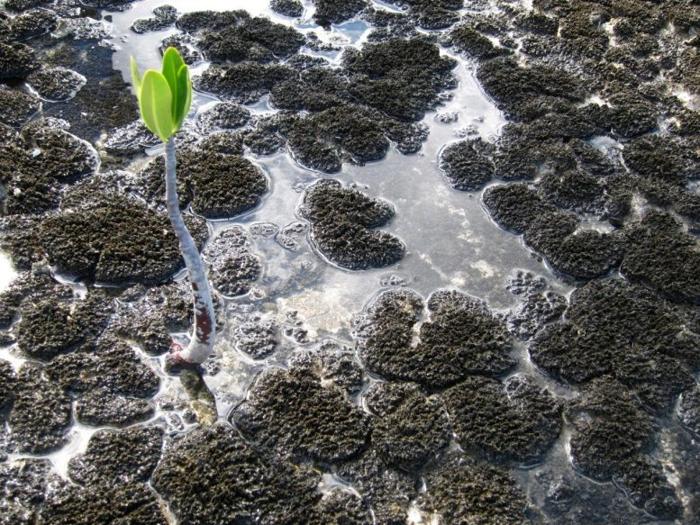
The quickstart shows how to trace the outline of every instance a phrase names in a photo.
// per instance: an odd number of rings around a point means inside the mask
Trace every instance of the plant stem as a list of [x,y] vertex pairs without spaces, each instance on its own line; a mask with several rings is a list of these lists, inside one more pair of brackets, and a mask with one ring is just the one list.
[[165,145],[166,153],[166,202],[168,214],[179,242],[180,250],[185,262],[189,275],[193,297],[194,311],[194,328],[187,348],[176,350],[176,357],[190,363],[203,363],[211,354],[216,333],[215,316],[210,288],[199,251],[181,215],[177,191],[176,168],[176,151],[175,140],[172,136]]

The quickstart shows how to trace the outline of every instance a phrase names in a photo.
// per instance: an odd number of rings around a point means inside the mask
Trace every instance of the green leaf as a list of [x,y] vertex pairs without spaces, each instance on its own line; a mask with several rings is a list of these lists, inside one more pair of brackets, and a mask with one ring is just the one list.
[[163,56],[162,71],[148,70],[141,78],[135,58],[131,58],[131,73],[139,104],[142,118],[148,129],[164,141],[166,141],[179,130],[190,109],[192,97],[192,87],[188,68],[177,49],[171,47],[167,49]]
[[192,94],[192,87],[188,67],[184,64],[179,70],[177,76],[177,99],[175,105],[176,112],[174,118],[177,127],[179,128],[189,112],[191,106]]
[[147,70],[143,76],[141,86],[141,94],[139,99],[141,114],[143,120],[149,130],[165,142],[173,135],[176,130],[174,125],[172,113],[172,102],[173,96],[168,82],[163,74],[154,70]]
[[179,98],[178,87],[178,74],[182,66],[185,66],[184,62],[178,51],[173,47],[169,47],[165,52],[163,56],[162,69],[162,73],[169,85],[173,96],[172,99],[172,114],[174,122],[179,122],[176,116],[178,113],[178,109],[177,107]]
[[140,94],[142,82],[141,76],[139,71],[137,63],[133,55],[130,59],[130,64],[132,83],[136,92],[138,98]]

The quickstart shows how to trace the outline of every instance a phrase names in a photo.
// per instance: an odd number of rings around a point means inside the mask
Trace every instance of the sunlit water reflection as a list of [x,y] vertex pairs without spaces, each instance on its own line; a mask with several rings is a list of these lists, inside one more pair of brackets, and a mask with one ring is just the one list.
[[[278,240],[275,233],[294,223],[305,223],[298,211],[305,189],[326,175],[301,167],[286,150],[271,156],[244,155],[264,171],[271,185],[259,207],[230,221],[210,221],[212,235],[235,224],[244,226],[250,237],[251,251],[260,257],[264,272],[248,295],[226,301],[226,324],[220,333],[207,384],[215,395],[219,414],[222,419],[244,398],[258,373],[272,366],[286,366],[290,354],[329,338],[352,349],[352,320],[378,293],[398,283],[414,289],[426,297],[438,288],[450,288],[482,298],[495,310],[506,311],[517,299],[506,290],[506,278],[520,268],[545,276],[553,290],[567,296],[572,288],[560,280],[517,236],[499,229],[482,206],[482,192],[468,193],[453,190],[439,168],[439,153],[449,144],[469,134],[494,143],[506,121],[475,79],[475,64],[445,49],[440,52],[458,60],[454,73],[459,83],[449,99],[435,111],[428,112],[422,122],[430,134],[419,153],[405,156],[393,147],[383,160],[362,166],[344,164],[341,172],[330,176],[393,205],[397,214],[383,229],[402,239],[408,250],[400,263],[387,268],[355,272],[336,267],[315,250],[307,232],[297,250],[286,249]],[[322,42],[334,44],[340,51],[315,51],[304,47],[300,52],[326,57],[333,66],[339,64],[344,48],[363,46],[371,28],[359,19],[323,30],[313,22],[313,6],[306,0],[304,14],[297,20],[271,12],[268,0],[176,0],[169,2],[181,13],[190,11],[246,9],[252,16],[264,16],[305,33],[314,32]],[[142,0],[123,12],[110,13],[115,66],[128,82],[128,57],[134,56],[142,68],[159,67],[161,40],[178,32],[175,28],[138,35],[129,29],[136,19],[151,17],[153,9],[163,4],[163,0]],[[274,354],[258,361],[238,349],[235,332],[240,317],[253,314],[277,324],[278,345]],[[541,465],[512,468],[522,487],[538,486],[538,476],[551,472],[572,472],[571,428],[567,425]],[[66,447],[45,456],[52,462],[57,473],[66,479],[70,459],[85,451],[90,438],[98,429],[76,423],[69,431]],[[560,400],[576,397],[577,388],[564,385],[544,376],[531,361],[525,342],[515,343],[519,364],[515,374],[525,374],[549,388]],[[177,400],[167,406],[183,405],[187,397],[178,379],[163,372],[163,359],[139,355],[159,376],[162,383],[154,402]],[[149,423],[178,431],[188,428],[174,411],[158,409]],[[8,258],[0,253],[0,291],[5,290],[16,275]],[[216,97],[197,92],[190,120],[219,102]],[[410,508],[409,524],[438,523],[438,517],[424,515],[414,501]],[[16,348],[0,349],[0,356],[18,369],[26,360]],[[254,116],[275,112],[266,97],[247,107]],[[620,145],[610,139],[591,141],[596,147],[613,155],[619,154]],[[339,485],[354,490],[326,471],[320,488],[323,492]],[[308,337],[302,342],[286,331],[297,319]],[[608,223],[588,219],[580,227],[602,231],[611,228]],[[661,452],[668,458],[677,453],[671,444]],[[393,6],[375,0],[375,7],[395,11]],[[195,76],[208,68],[207,62],[193,68]],[[161,148],[153,148],[148,155],[160,154]],[[441,114],[457,116],[445,119],[436,118]],[[134,162],[134,169],[143,163],[143,159]],[[522,0],[531,9],[532,0]]]
[[[267,231],[261,224],[274,224],[278,230],[301,220],[297,210],[305,188],[325,175],[300,167],[287,152],[267,156],[245,155],[264,170],[270,181],[270,190],[258,208],[236,220],[211,223],[213,232],[239,223],[251,232],[252,251],[260,255],[264,265],[263,275],[250,295],[227,302],[230,316],[253,311],[281,323],[296,311],[312,344],[328,336],[351,347],[351,322],[354,315],[391,282],[400,282],[426,296],[436,289],[450,287],[483,298],[496,310],[511,307],[515,300],[505,289],[505,278],[516,269],[525,269],[550,277],[555,289],[565,294],[569,290],[527,249],[518,237],[504,231],[492,222],[482,207],[480,194],[452,190],[439,169],[439,151],[468,131],[494,142],[506,120],[482,91],[474,76],[474,64],[454,55],[459,64],[454,73],[460,82],[449,101],[435,111],[428,112],[422,121],[431,131],[419,154],[403,155],[392,148],[385,159],[365,166],[344,165],[341,172],[332,176],[346,184],[354,184],[367,194],[391,202],[396,211],[395,219],[383,229],[401,238],[408,248],[405,258],[392,268],[355,272],[343,270],[325,261],[307,237],[298,251],[287,250],[271,235],[254,233]],[[256,361],[236,349],[231,323],[220,333],[215,361],[220,371],[206,380],[216,396],[220,416],[225,417],[233,406],[243,399],[256,374],[269,365],[285,365],[286,357],[302,344],[281,334],[278,352],[266,360]],[[180,11],[246,9],[253,16],[262,15],[305,32],[314,31],[321,40],[341,47],[362,45],[370,28],[356,20],[325,30],[312,23],[313,9],[308,1],[302,19],[294,20],[269,11],[267,0],[201,0],[197,2],[177,0],[168,2]],[[128,81],[128,57],[134,56],[142,68],[159,66],[159,47],[162,39],[176,32],[175,28],[138,35],[128,29],[137,18],[149,18],[163,0],[143,0],[124,12],[112,13],[114,64]],[[69,458],[83,451],[93,430],[77,424],[71,431],[70,445],[49,457],[63,476]],[[164,382],[159,396],[183,397],[177,381],[163,375],[157,362],[150,363]],[[0,291],[8,285],[14,274],[7,258],[0,255]],[[190,119],[216,102],[216,98],[198,93]],[[265,99],[248,108],[255,114],[274,112]],[[455,113],[458,119],[444,123],[435,118],[438,113]],[[340,61],[341,51],[322,54],[334,62]],[[206,64],[195,67],[195,74],[206,68]],[[377,1],[379,8],[390,7]],[[302,52],[319,54],[305,48]]]
[[7,254],[0,252],[0,292],[1,292],[8,288],[17,275],[11,260]]
[[[279,318],[297,311],[312,339],[330,336],[350,343],[350,324],[353,316],[391,280],[402,282],[426,296],[437,288],[450,287],[483,298],[495,309],[512,306],[514,299],[505,289],[505,278],[517,268],[553,277],[547,267],[532,255],[519,238],[502,230],[492,222],[482,207],[480,194],[452,190],[439,169],[439,151],[467,130],[493,142],[506,121],[481,89],[474,75],[474,64],[451,54],[460,63],[454,72],[460,83],[450,100],[436,111],[428,112],[422,122],[430,129],[429,138],[417,155],[403,155],[393,148],[382,161],[362,166],[344,164],[342,172],[332,176],[346,184],[354,184],[369,195],[388,200],[396,208],[396,217],[383,229],[400,237],[407,245],[407,255],[397,265],[383,269],[355,272],[337,268],[315,253],[308,238],[300,252],[290,252],[275,241],[274,236],[254,236],[253,249],[263,258],[264,274],[253,295],[232,301],[233,308],[248,305]],[[272,187],[259,208],[233,221],[214,223],[214,229],[226,228],[234,223],[250,226],[259,223],[272,223],[280,228],[301,219],[297,211],[304,189],[324,175],[298,166],[288,152],[269,156],[246,155],[268,174]],[[157,67],[160,60],[158,48],[162,39],[173,33],[174,29],[138,35],[128,30],[135,19],[149,17],[160,0],[144,0],[126,12],[113,14],[116,49],[114,64],[128,80],[128,59],[132,54],[143,67]],[[275,14],[267,8],[267,2],[238,0],[225,3],[225,9],[246,9],[253,15],[262,15],[305,32],[313,30],[319,37],[340,47],[361,46],[369,29],[364,23],[353,21],[325,30],[310,22],[314,10],[308,2],[302,19],[293,19]],[[218,344],[223,372],[210,380],[223,414],[243,395],[253,373],[263,366],[238,353],[225,331]],[[223,10],[222,1],[208,0],[194,3],[181,0],[171,3],[181,12],[205,9]],[[199,93],[192,116],[210,105],[215,98]],[[274,112],[264,99],[248,109],[255,114]],[[436,119],[436,113],[456,113],[457,121],[442,123]],[[336,52],[326,57],[338,62],[341,53]],[[569,291],[565,285],[553,283],[561,292]],[[379,9],[388,7],[377,2]]]

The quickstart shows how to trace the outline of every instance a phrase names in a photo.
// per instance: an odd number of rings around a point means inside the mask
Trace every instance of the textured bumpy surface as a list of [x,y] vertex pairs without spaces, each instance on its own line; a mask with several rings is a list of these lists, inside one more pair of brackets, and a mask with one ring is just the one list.
[[[427,306],[430,319],[415,327],[426,305],[420,296],[409,290],[383,292],[372,304],[357,326],[361,355],[370,370],[388,378],[418,382],[429,388],[440,388],[456,383],[473,374],[496,376],[503,374],[515,366],[515,361],[510,354],[512,347],[504,324],[491,313],[486,305],[479,300],[456,292],[436,292],[428,299]],[[416,332],[421,336],[416,342]]]
[[336,462],[355,456],[365,447],[371,427],[366,417],[359,409],[348,402],[340,389],[322,385],[320,380],[308,372],[293,370],[287,372],[274,370],[260,377],[251,391],[249,400],[235,411],[233,416],[237,427],[254,442],[282,450],[286,453],[298,458],[309,458],[326,463]]
[[[217,524],[404,525],[408,524],[531,525],[700,525],[700,66],[700,4],[693,0],[381,0],[280,0],[207,3],[208,12],[191,2],[144,4],[139,0],[4,0],[0,10],[0,525],[212,525]],[[196,91],[193,109],[176,138],[179,205],[202,256],[212,285],[218,337],[213,355],[200,367],[181,366],[165,355],[192,329],[191,287],[166,210],[163,146],[140,121],[133,92],[119,69],[131,53],[144,65],[169,46],[176,46],[190,66]]]
[[311,222],[311,234],[319,250],[331,261],[345,268],[359,270],[393,265],[403,257],[405,248],[401,241],[392,235],[376,230],[392,219],[394,212],[389,204],[373,199],[354,189],[343,188],[340,182],[328,178],[320,181],[307,191],[300,213]]

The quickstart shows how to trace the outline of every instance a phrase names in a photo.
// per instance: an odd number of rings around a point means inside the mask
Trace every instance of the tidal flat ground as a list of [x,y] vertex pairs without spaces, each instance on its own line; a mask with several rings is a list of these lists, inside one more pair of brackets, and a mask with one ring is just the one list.
[[[423,525],[618,524],[700,525],[700,6],[695,0],[199,0],[0,0],[0,525],[321,524]],[[166,355],[191,329],[192,311],[186,271],[165,210],[163,145],[141,124],[128,72],[130,58],[155,69],[169,46],[177,47],[191,68],[195,91],[192,110],[177,138],[179,202],[207,266],[215,298],[219,334],[214,353],[201,367],[172,368]]]

